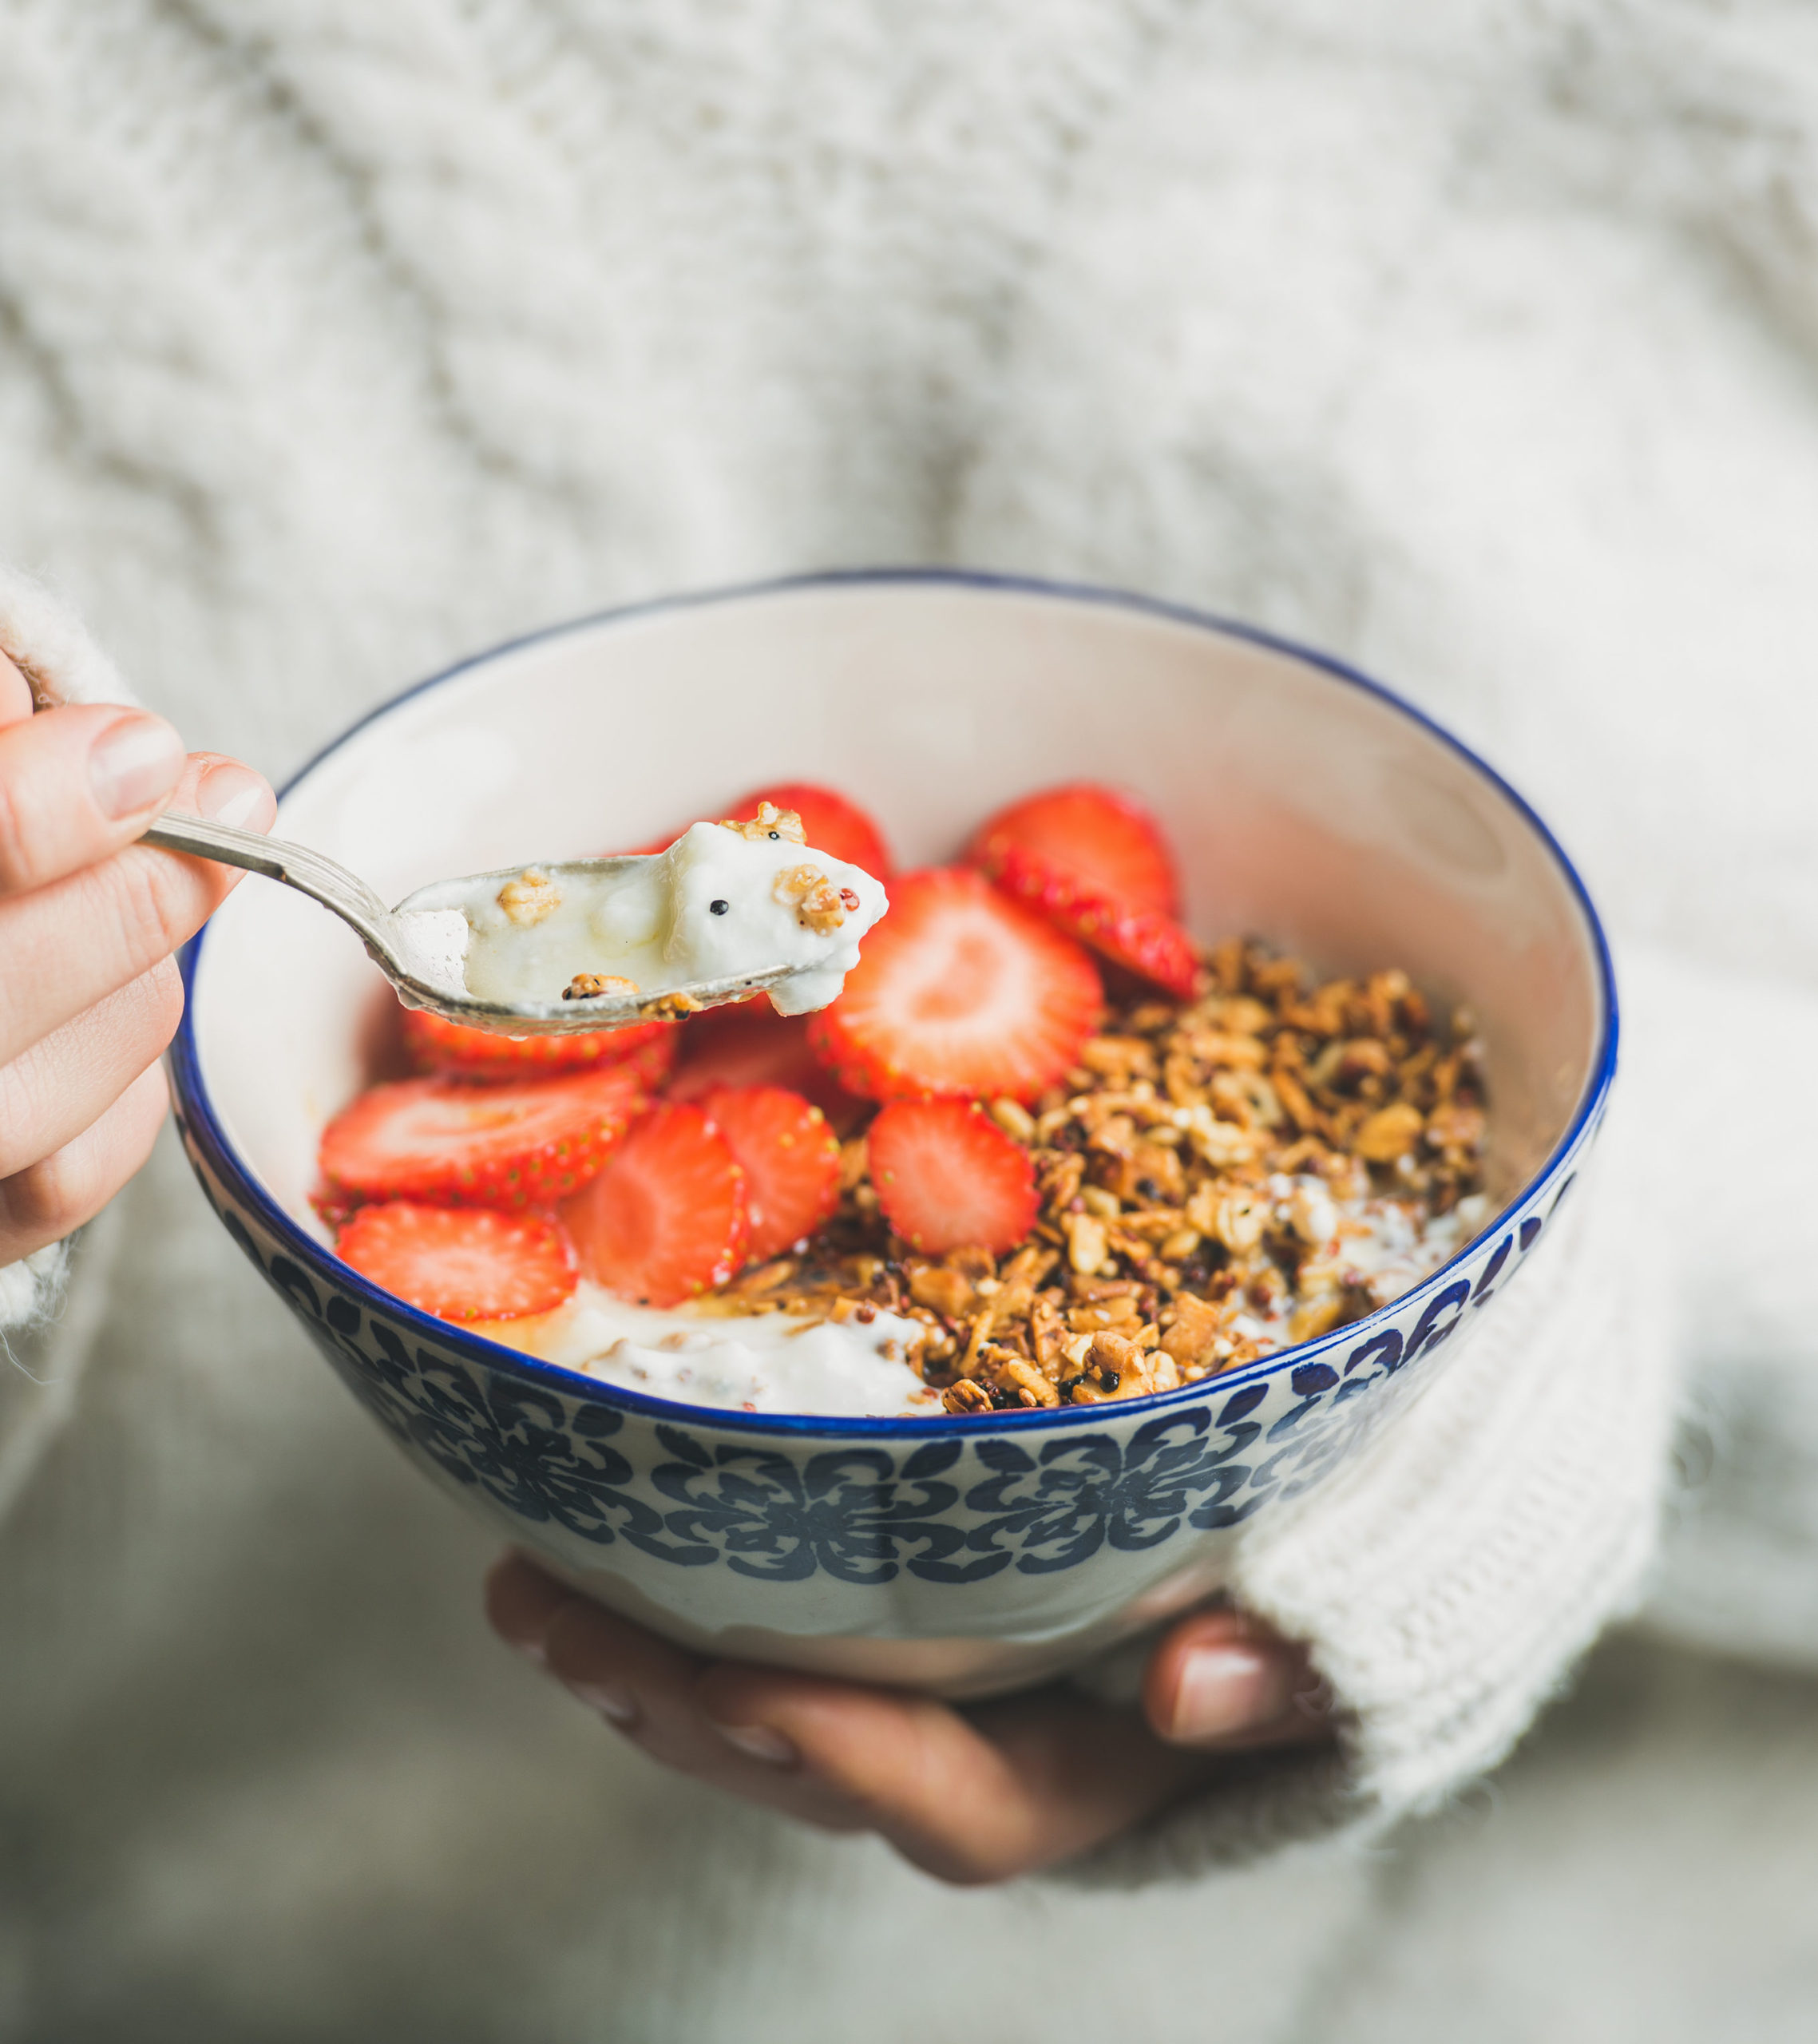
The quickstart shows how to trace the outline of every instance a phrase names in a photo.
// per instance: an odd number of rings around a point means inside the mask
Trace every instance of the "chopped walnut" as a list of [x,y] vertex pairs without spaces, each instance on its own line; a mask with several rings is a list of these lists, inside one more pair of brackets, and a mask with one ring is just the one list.
[[649,1020],[678,1020],[699,1011],[703,1004],[690,995],[678,991],[656,996],[642,1004],[640,1012]]
[[1019,1402],[1028,1407],[1053,1406],[1060,1403],[1059,1393],[1052,1382],[1035,1365],[1008,1351],[999,1351],[1004,1359],[997,1365],[996,1381],[1014,1393]]
[[502,886],[496,899],[509,919],[516,925],[526,928],[539,924],[562,905],[561,890],[551,877],[540,868],[530,867]]
[[990,1102],[988,1110],[992,1118],[1004,1132],[1026,1146],[1033,1143],[1036,1132],[1036,1124],[1027,1109],[1019,1103],[1008,1098],[998,1098]]
[[1215,1237],[1229,1250],[1241,1256],[1254,1249],[1262,1240],[1269,1215],[1265,1202],[1246,1189],[1234,1188],[1214,1200],[1207,1233]]
[[1107,1374],[1115,1376],[1141,1368],[1143,1352],[1139,1344],[1128,1336],[1106,1329],[1094,1335],[1086,1357],[1087,1370],[1098,1373],[1102,1378]]
[[1383,1107],[1368,1116],[1355,1132],[1352,1145],[1357,1154],[1369,1163],[1391,1163],[1412,1151],[1424,1131],[1425,1119],[1417,1107],[1403,1100]]
[[936,1266],[926,1266],[912,1271],[909,1280],[910,1296],[919,1304],[928,1307],[950,1321],[961,1320],[976,1306],[977,1296],[971,1281],[962,1272]]
[[755,816],[748,820],[721,819],[721,826],[751,841],[778,840],[805,845],[805,833],[799,815],[793,810],[779,810],[767,801],[761,803]]
[[826,875],[818,867],[805,864],[779,870],[773,885],[773,897],[780,904],[796,909],[798,925],[819,933],[826,933],[842,926],[850,909],[858,906],[858,898],[848,889],[836,889]]
[[1186,1293],[1176,1298],[1159,1346],[1182,1368],[1197,1364],[1206,1358],[1222,1329],[1223,1314],[1208,1301]]
[[1087,1214],[1069,1215],[1063,1224],[1067,1239],[1069,1260],[1074,1270],[1087,1277],[1099,1270],[1106,1261],[1110,1243],[1103,1220]]
[[1345,1317],[1345,1301],[1341,1291],[1334,1289],[1304,1301],[1289,1315],[1289,1338],[1296,1342],[1314,1339],[1341,1323]]

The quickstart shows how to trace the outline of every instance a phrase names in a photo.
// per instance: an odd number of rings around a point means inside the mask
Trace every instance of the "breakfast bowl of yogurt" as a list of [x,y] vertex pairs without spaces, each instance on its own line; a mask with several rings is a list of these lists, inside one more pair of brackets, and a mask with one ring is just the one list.
[[422,683],[333,743],[285,790],[278,824],[402,899],[444,873],[485,875],[480,894],[450,904],[469,982],[581,1006],[712,964],[787,965],[775,998],[588,1032],[509,1036],[404,1012],[352,933],[279,889],[238,889],[185,958],[189,1004],[172,1059],[183,1139],[211,1205],[343,1381],[422,1473],[591,1596],[698,1650],[972,1697],[1046,1680],[1219,1591],[1246,1531],[1341,1468],[1450,1366],[1514,1283],[1547,1283],[1543,1245],[1599,1126],[1615,1064],[1616,1004],[1598,919],[1566,857],[1519,796],[1445,732],[1364,676],[1267,635],[1116,593],[957,575],[881,573],[810,579],[615,612],[516,643]]

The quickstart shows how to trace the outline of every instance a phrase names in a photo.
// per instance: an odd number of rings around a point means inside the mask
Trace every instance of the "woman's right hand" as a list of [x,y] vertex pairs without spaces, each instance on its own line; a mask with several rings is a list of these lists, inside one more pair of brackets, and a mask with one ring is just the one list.
[[96,1214],[145,1162],[168,1105],[160,1057],[180,1018],[184,996],[172,953],[197,929],[241,877],[233,869],[133,844],[155,815],[171,806],[255,830],[268,829],[276,807],[269,786],[252,769],[217,755],[184,755],[177,733],[161,719],[118,705],[64,706],[38,711],[25,677],[0,655],[0,1266],[64,1237]]

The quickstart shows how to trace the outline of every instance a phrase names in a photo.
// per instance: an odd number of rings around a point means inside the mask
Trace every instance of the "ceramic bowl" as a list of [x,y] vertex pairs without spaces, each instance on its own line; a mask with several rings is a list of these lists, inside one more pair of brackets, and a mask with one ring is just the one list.
[[1015,793],[1087,774],[1131,786],[1156,806],[1182,854],[1191,925],[1202,937],[1257,932],[1333,972],[1400,963],[1432,994],[1471,1004],[1487,1047],[1496,1221],[1449,1264],[1369,1319],[1231,1373],[1142,1401],[973,1418],[893,1420],[751,1415],[663,1402],[550,1366],[413,1309],[339,1262],[308,1202],[320,1129],[367,1078],[391,997],[351,933],[298,896],[254,880],[238,889],[186,958],[189,1006],[173,1055],[183,1137],[215,1210],[343,1380],[418,1469],[604,1602],[699,1649],[969,1696],[1042,1680],[1218,1590],[1242,1531],[1340,1467],[1448,1367],[1515,1281],[1596,1133],[1614,1070],[1617,1022],[1606,950],[1586,892],[1547,830],[1509,786],[1435,724],[1360,675],[1268,636],[1124,595],[958,575],[883,572],[820,578],[634,608],[539,634],[451,669],[379,710],[327,749],[285,791],[277,828],[342,860],[394,900],[434,877],[640,842],[770,778],[825,780],[873,808],[907,866],[950,857],[978,818]]

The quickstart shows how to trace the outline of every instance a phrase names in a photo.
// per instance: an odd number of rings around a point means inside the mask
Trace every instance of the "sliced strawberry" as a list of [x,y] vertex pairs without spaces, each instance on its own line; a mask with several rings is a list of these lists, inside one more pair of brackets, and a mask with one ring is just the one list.
[[1198,953],[1188,933],[1170,917],[1158,912],[1132,909],[1091,889],[1034,852],[1007,842],[996,854],[992,870],[996,886],[1058,927],[1095,948],[1109,959],[1185,1000],[1193,996],[1198,968]]
[[667,1046],[662,1056],[640,1060],[639,1068],[649,1085],[659,1084],[675,1060],[678,1024],[660,1021],[636,1024],[619,1030],[515,1038],[494,1031],[460,1024],[422,1010],[405,1009],[401,1018],[404,1044],[413,1064],[422,1070],[445,1071],[473,1078],[528,1078],[540,1073],[574,1070],[621,1062],[654,1045]]
[[706,1094],[699,1103],[728,1143],[745,1178],[749,1221],[747,1258],[761,1261],[778,1254],[813,1232],[832,1215],[839,1202],[840,1145],[821,1111],[797,1091],[768,1085],[717,1088]]
[[891,913],[871,933],[838,1001],[810,1020],[810,1042],[847,1090],[877,1099],[935,1094],[1032,1099],[1065,1073],[1098,1020],[1102,992],[1097,970],[1083,949],[989,885],[980,874],[962,869],[936,869],[901,877],[893,885]]
[[1172,850],[1152,814],[1134,797],[1098,783],[1067,784],[1024,798],[1000,811],[980,828],[968,849],[966,860],[996,876],[1006,848],[1013,846],[1038,856],[1048,867],[1077,883],[1083,893],[1136,910],[1177,918],[1180,913],[1179,879]]
[[596,1173],[645,1103],[646,1091],[634,1066],[612,1065],[570,1075],[478,1086],[444,1077],[425,1077],[374,1087],[331,1122],[321,1141],[320,1164],[331,1194],[505,1207],[548,1205],[578,1190]]
[[659,1307],[672,1305],[727,1280],[743,1262],[748,1225],[744,1178],[728,1142],[699,1106],[665,1102],[637,1123],[605,1169],[562,1210],[585,1275],[621,1297]]
[[716,1087],[786,1087],[820,1108],[837,1134],[850,1134],[868,1110],[868,1104],[846,1091],[818,1060],[809,1042],[807,1016],[779,1016],[762,995],[752,1000],[709,1011],[689,1019],[681,1030],[681,1057],[666,1095],[675,1099],[698,1099]]
[[1032,1166],[1028,1153],[970,1101],[937,1099],[892,1102],[873,1121],[867,1138],[870,1177],[880,1206],[892,1226],[913,1247],[929,1255],[976,1244],[997,1254],[1022,1242],[1035,1225],[1040,1206]]
[[549,1311],[569,1296],[578,1281],[575,1259],[567,1237],[557,1224],[543,1214],[508,1214],[484,1209],[454,1209],[392,1200],[362,1208],[341,1229],[336,1245],[339,1258],[378,1285],[410,1304],[446,1320],[460,1321],[514,1318]]
[[653,1094],[661,1090],[675,1067],[681,1046],[681,1025],[678,1024],[657,1024],[662,1033],[636,1045],[627,1056],[611,1060],[620,1068],[636,1075],[648,1093]]
[[841,794],[813,783],[786,782],[766,786],[745,797],[727,813],[739,819],[755,814],[760,803],[767,801],[778,809],[794,811],[800,817],[807,846],[834,858],[857,865],[874,877],[888,881],[894,869],[890,853],[878,827],[866,813]]

